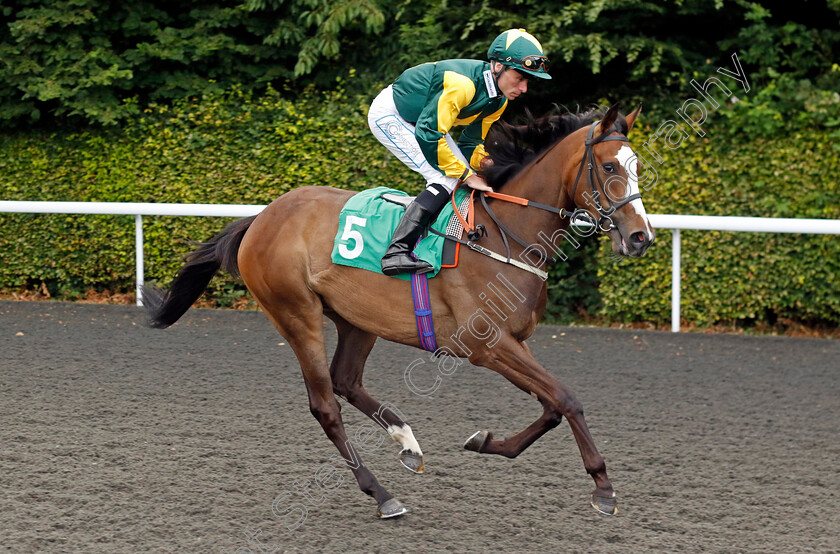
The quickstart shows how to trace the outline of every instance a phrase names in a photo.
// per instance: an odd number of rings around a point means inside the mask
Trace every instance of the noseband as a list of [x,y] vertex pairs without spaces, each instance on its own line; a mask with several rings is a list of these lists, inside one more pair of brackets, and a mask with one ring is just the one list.
[[571,198],[574,203],[579,180],[583,171],[584,163],[587,167],[587,180],[592,192],[592,198],[596,210],[600,217],[597,223],[598,230],[602,232],[608,232],[616,228],[610,216],[618,209],[628,203],[641,198],[641,194],[639,193],[629,195],[618,202],[613,202],[608,206],[604,207],[599,200],[600,193],[596,187],[596,181],[604,192],[604,196],[608,197],[607,192],[596,168],[596,163],[594,155],[594,145],[606,141],[620,141],[629,143],[629,139],[623,135],[609,136],[615,132],[619,132],[615,124],[597,137],[593,139],[594,131],[600,122],[596,121],[590,126],[585,143],[585,153],[575,180]]

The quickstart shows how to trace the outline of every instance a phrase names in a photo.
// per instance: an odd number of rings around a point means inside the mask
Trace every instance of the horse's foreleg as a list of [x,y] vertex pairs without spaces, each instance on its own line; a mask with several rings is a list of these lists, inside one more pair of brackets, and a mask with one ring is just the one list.
[[498,344],[475,362],[498,372],[519,388],[537,397],[543,406],[543,415],[524,430],[509,438],[497,440],[488,431],[480,431],[468,439],[465,448],[483,453],[490,453],[513,457],[517,456],[541,436],[559,424],[563,415],[568,420],[583,460],[586,471],[597,485],[591,496],[592,506],[602,513],[613,514],[617,512],[614,490],[607,475],[605,462],[596,447],[585,420],[582,406],[571,390],[565,387],[534,359],[526,345],[511,338]]
[[494,439],[492,433],[488,431],[480,431],[471,436],[463,446],[467,449],[482,453],[498,454],[513,459],[527,448],[548,431],[558,426],[562,418],[554,414],[552,409],[546,408],[538,419],[522,431],[510,437],[503,439]]
[[378,337],[354,326],[333,312],[327,314],[335,322],[338,332],[338,344],[330,368],[334,393],[342,397],[388,432],[392,439],[400,444],[402,449],[399,455],[400,462],[407,468],[416,473],[424,472],[423,455],[411,429],[404,417],[396,407],[388,403],[382,404],[372,397],[363,386],[362,379],[365,362]]

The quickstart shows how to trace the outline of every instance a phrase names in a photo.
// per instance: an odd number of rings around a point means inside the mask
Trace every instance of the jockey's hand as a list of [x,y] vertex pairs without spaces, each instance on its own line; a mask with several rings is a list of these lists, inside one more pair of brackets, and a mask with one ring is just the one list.
[[494,191],[487,183],[484,177],[476,174],[473,174],[464,181],[469,187],[480,191],[491,192]]

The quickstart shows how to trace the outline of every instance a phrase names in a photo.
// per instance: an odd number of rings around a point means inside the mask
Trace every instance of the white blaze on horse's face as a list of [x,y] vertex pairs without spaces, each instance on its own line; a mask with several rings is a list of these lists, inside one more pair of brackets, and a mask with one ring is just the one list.
[[[616,155],[617,160],[625,170],[630,195],[639,194],[638,175],[638,160],[636,155],[630,147],[623,144]],[[630,204],[635,210],[638,215],[645,221],[646,231],[646,239],[651,241],[653,234],[649,221],[641,199],[631,200]]]

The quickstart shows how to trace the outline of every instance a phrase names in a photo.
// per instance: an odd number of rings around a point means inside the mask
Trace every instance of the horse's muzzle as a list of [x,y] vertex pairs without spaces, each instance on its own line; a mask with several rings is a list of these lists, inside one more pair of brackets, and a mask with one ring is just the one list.
[[633,257],[642,257],[655,239],[655,234],[651,231],[650,235],[642,230],[634,231],[626,235],[616,228],[609,233],[613,242],[613,250],[616,254]]
[[653,237],[648,237],[646,233],[640,231],[631,234],[627,241],[628,245],[629,255],[639,257],[643,256],[647,249],[653,242]]

